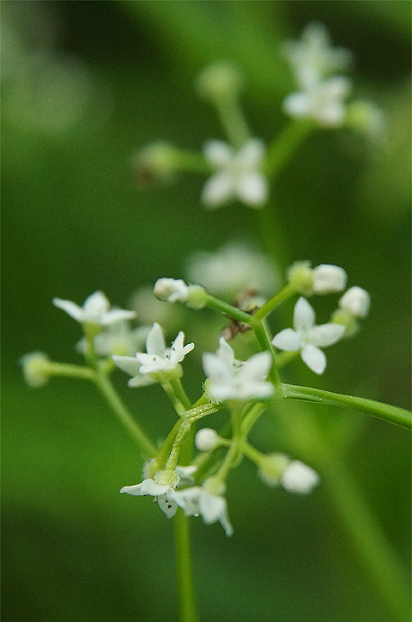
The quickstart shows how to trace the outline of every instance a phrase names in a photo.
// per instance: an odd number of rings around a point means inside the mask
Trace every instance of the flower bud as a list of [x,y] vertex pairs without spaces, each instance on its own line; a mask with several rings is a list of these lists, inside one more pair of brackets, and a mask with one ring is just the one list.
[[201,97],[214,101],[231,98],[238,95],[242,85],[242,82],[240,74],[236,67],[230,63],[223,63],[223,62],[208,66],[201,72],[197,80],[196,87],[198,92]]
[[49,359],[47,355],[41,352],[32,352],[22,357],[21,362],[23,366],[23,372],[24,378],[28,385],[35,387],[39,387],[45,384],[49,378]]
[[259,465],[259,475],[266,484],[273,487],[278,485],[282,475],[290,461],[290,460],[285,454],[274,453],[263,456]]
[[370,297],[367,291],[357,286],[354,286],[346,291],[339,301],[340,308],[349,313],[355,317],[364,317],[368,315],[370,304]]
[[347,280],[347,275],[344,269],[335,265],[321,264],[313,269],[313,290],[315,294],[326,294],[341,291],[345,288]]
[[204,489],[208,494],[213,495],[222,495],[226,492],[226,487],[225,482],[216,476],[212,476],[204,481],[203,485],[202,485]]
[[288,464],[281,477],[281,483],[284,488],[290,492],[293,492],[303,494],[309,494],[315,486],[319,484],[320,479],[318,475],[313,469],[301,462],[293,460]]
[[186,302],[189,294],[189,288],[182,279],[165,278],[161,278],[156,281],[154,289],[154,294],[159,300],[163,300],[172,303],[177,301],[182,302]]
[[290,284],[296,292],[308,296],[313,293],[313,271],[311,268],[311,263],[308,261],[303,261],[299,262],[295,262],[289,269],[287,275]]
[[344,337],[349,337],[354,335],[359,329],[359,325],[355,318],[352,314],[345,310],[338,308],[333,314],[331,318],[331,322],[337,324],[344,325],[345,329]]
[[178,164],[177,160],[175,147],[165,142],[156,142],[149,145],[134,156],[133,164],[137,177],[138,181],[144,184],[150,183],[159,179],[166,180],[172,176],[178,168]]
[[203,428],[196,433],[195,438],[195,444],[197,449],[204,452],[211,451],[220,445],[220,437],[214,429],[208,428]]

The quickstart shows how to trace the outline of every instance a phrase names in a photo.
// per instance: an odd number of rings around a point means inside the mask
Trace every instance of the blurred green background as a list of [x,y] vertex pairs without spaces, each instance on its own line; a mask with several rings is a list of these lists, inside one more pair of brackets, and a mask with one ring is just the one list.
[[[50,303],[54,295],[81,303],[92,292],[101,288],[113,303],[126,306],[133,291],[161,276],[182,277],[187,256],[198,248],[214,250],[233,237],[254,240],[254,213],[238,203],[210,213],[198,202],[204,179],[187,175],[171,185],[140,189],[130,165],[134,151],[159,137],[194,150],[207,139],[223,137],[213,109],[196,98],[192,84],[198,71],[211,61],[226,59],[236,62],[245,75],[244,107],[256,135],[268,141],[286,125],[280,102],[294,84],[279,50],[283,39],[297,36],[310,19],[325,22],[334,43],[351,49],[357,59],[352,72],[355,93],[373,99],[387,112],[388,143],[377,149],[348,131],[320,132],[311,137],[277,179],[271,195],[291,257],[345,266],[351,282],[371,291],[372,308],[360,334],[332,350],[324,380],[308,375],[306,383],[409,407],[410,226],[410,1],[250,2],[180,1],[96,2],[1,2],[2,13],[3,385],[3,611],[4,621],[178,620],[172,525],[149,501],[119,497],[119,487],[140,481],[141,457],[93,388],[71,380],[55,380],[42,390],[29,389],[22,380],[18,359],[28,351],[45,350],[54,360],[81,362],[73,347],[80,336],[79,326]],[[230,479],[227,497],[236,535],[228,540],[219,525],[208,527],[192,518],[195,579],[203,621],[246,620],[294,622],[392,621],[322,485],[307,499],[268,489],[256,478],[255,468],[245,461]],[[410,552],[409,474],[410,443],[407,431],[352,413],[325,409],[316,415],[323,425],[342,420],[342,435],[352,435],[346,463],[406,572]],[[154,440],[166,435],[175,418],[169,404],[155,387],[131,391],[119,371],[115,385]],[[255,436],[256,445],[265,451],[293,450],[269,416]],[[203,376],[199,365],[188,371],[187,390],[194,399]],[[184,328],[188,341],[197,340],[198,316],[188,311]],[[329,301],[316,304],[327,318]]]

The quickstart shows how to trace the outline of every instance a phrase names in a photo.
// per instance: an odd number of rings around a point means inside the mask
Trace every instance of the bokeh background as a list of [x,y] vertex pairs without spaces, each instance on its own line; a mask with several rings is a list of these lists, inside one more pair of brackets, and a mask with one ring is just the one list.
[[[54,295],[81,303],[91,292],[101,288],[113,303],[125,307],[134,291],[161,276],[182,277],[188,256],[197,249],[214,250],[232,238],[254,241],[254,213],[238,203],[212,213],[202,209],[199,199],[203,178],[187,175],[170,185],[139,188],[131,164],[134,151],[159,137],[191,149],[198,149],[206,139],[223,137],[213,109],[197,98],[193,86],[196,74],[211,61],[226,59],[236,62],[245,76],[244,107],[256,135],[268,141],[286,125],[280,102],[294,84],[279,48],[286,37],[296,38],[309,20],[325,22],[335,43],[353,50],[356,60],[352,73],[355,93],[373,99],[388,115],[387,143],[378,147],[347,131],[319,132],[311,137],[277,179],[271,198],[291,257],[345,266],[351,281],[372,293],[371,313],[358,336],[333,348],[324,378],[306,377],[307,383],[409,407],[410,156],[410,1],[259,2],[173,1],[30,2],[2,0],[2,14],[3,377],[3,614],[5,622],[105,621],[178,619],[172,525],[149,501],[118,496],[120,486],[139,482],[142,460],[93,387],[64,378],[35,391],[23,383],[19,360],[27,351],[44,350],[55,360],[81,362],[73,346],[80,337],[79,326],[50,303]],[[219,525],[208,527],[192,518],[195,580],[203,620],[310,622],[387,621],[395,619],[381,599],[326,488],[320,486],[312,496],[304,499],[268,489],[256,478],[255,468],[245,461],[229,481],[228,500],[236,535],[228,540]],[[345,438],[347,466],[406,574],[409,558],[409,437],[406,431],[355,413],[326,409],[313,415],[325,427],[338,420],[337,441]],[[114,380],[125,400],[154,440],[165,436],[174,420],[171,407],[156,387],[130,391],[120,371]],[[293,451],[273,418],[267,417],[253,439],[261,449]],[[188,340],[201,339],[198,315],[188,311],[183,321]],[[199,364],[187,370],[187,390],[195,398],[203,375]],[[327,318],[327,301],[316,306]]]

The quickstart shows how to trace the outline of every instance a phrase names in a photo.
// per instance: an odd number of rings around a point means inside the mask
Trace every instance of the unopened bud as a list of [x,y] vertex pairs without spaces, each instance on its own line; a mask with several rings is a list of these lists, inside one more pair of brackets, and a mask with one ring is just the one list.
[[49,378],[49,359],[47,355],[41,352],[33,352],[22,357],[21,362],[23,369],[24,378],[28,385],[35,387],[39,387],[45,384]]
[[196,433],[195,438],[195,444],[197,449],[204,452],[211,451],[220,445],[220,437],[214,429],[208,428],[203,428]]
[[213,101],[231,98],[237,95],[241,89],[242,83],[241,77],[239,72],[233,64],[223,62],[208,66],[201,72],[197,80],[196,87],[200,96]]
[[347,280],[347,275],[344,269],[335,265],[321,264],[313,269],[313,290],[315,294],[326,294],[341,291],[345,288]]
[[357,286],[354,286],[346,291],[339,301],[339,306],[346,311],[355,317],[364,317],[368,314],[370,305],[370,297],[367,291]]

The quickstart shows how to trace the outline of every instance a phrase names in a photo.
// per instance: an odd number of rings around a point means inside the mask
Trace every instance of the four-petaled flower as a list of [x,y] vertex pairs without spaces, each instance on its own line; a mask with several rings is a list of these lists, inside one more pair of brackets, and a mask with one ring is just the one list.
[[166,348],[162,331],[160,324],[154,323],[153,327],[149,333],[146,342],[146,349],[147,353],[137,353],[135,357],[117,356],[112,356],[113,360],[119,368],[133,376],[127,384],[132,387],[142,386],[154,382],[150,377],[144,377],[145,374],[152,374],[161,371],[169,371],[175,368],[194,347],[193,342],[184,346],[184,333],[180,331],[170,348]]
[[114,309],[110,310],[110,304],[108,300],[101,291],[97,291],[86,299],[82,308],[73,302],[56,298],[53,299],[53,304],[57,307],[62,309],[77,321],[83,324],[96,324],[106,326],[114,323],[120,320],[130,319],[135,317],[135,312],[119,309]]
[[345,121],[346,111],[344,100],[349,94],[351,85],[348,78],[341,76],[337,76],[326,80],[322,80],[314,83],[298,92],[295,92],[286,97],[283,103],[284,109],[290,116],[298,118],[311,118],[325,126],[336,126],[340,125]]
[[345,327],[337,324],[331,323],[315,326],[315,313],[312,307],[305,298],[301,297],[296,303],[294,311],[294,330],[290,328],[284,330],[277,334],[272,341],[272,344],[279,349],[289,351],[301,351],[301,356],[303,360],[311,370],[318,374],[322,374],[326,366],[326,358],[320,347],[324,347],[332,345],[342,338],[345,331]]
[[216,400],[235,400],[262,399],[270,397],[273,392],[273,385],[265,380],[272,363],[270,353],[266,351],[254,355],[244,362],[235,361],[233,349],[221,337],[219,341],[220,345],[217,354],[207,353],[203,354],[203,368],[210,381],[208,389],[209,395]]
[[264,156],[264,146],[261,140],[255,139],[250,139],[236,152],[226,142],[214,140],[207,142],[204,149],[205,156],[209,163],[217,169],[216,173],[208,180],[203,190],[202,199],[206,206],[210,208],[217,208],[232,199],[236,198],[250,206],[255,208],[259,207],[266,201],[268,193],[268,186],[267,181],[260,169]]

